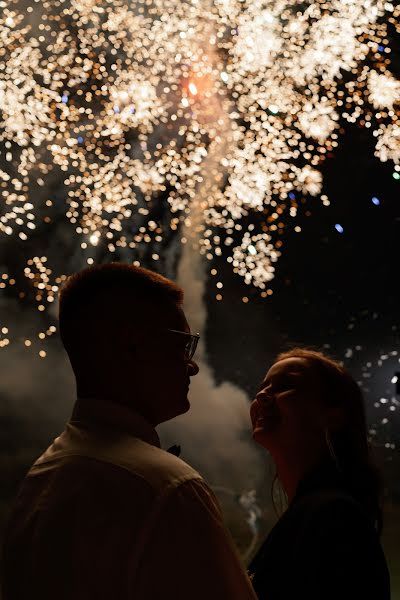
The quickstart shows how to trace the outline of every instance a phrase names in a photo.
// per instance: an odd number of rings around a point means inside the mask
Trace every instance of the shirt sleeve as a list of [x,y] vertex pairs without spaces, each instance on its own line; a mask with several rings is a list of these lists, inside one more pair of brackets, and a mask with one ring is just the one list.
[[311,520],[297,549],[298,562],[296,571],[297,587],[300,596],[305,597],[309,600],[353,600],[358,597],[367,600],[390,600],[390,588],[389,577],[385,559],[378,537],[368,518],[355,503],[339,500],[316,512]]
[[135,585],[137,596],[146,600],[165,598],[173,600],[255,600],[255,595],[248,577],[244,570],[234,544],[223,524],[220,510],[214,495],[202,480],[192,480],[183,483],[172,489],[164,499],[149,533],[139,566]]

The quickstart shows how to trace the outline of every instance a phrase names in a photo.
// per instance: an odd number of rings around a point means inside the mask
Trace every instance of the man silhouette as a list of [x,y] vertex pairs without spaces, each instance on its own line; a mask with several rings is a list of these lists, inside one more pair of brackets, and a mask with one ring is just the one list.
[[60,334],[76,377],[77,397],[71,419],[62,433],[33,465],[22,484],[6,532],[3,563],[3,600],[151,600],[172,599],[176,600],[249,599],[254,596],[231,540],[225,531],[217,501],[199,474],[176,456],[161,449],[155,426],[189,410],[188,393],[190,378],[199,372],[192,357],[199,337],[191,334],[182,308],[183,292],[175,283],[153,272],[127,264],[113,263],[89,268],[70,277],[60,292]]

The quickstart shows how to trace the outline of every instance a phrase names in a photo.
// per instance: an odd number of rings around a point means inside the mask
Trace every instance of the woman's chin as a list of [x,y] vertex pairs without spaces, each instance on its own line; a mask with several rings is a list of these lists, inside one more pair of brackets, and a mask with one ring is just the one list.
[[261,445],[267,447],[269,442],[276,432],[279,427],[280,422],[279,418],[267,418],[269,419],[259,418],[254,425],[252,436],[255,441]]
[[268,432],[264,426],[258,426],[256,425],[253,430],[252,435],[253,439],[258,443],[261,445],[265,446],[268,442]]

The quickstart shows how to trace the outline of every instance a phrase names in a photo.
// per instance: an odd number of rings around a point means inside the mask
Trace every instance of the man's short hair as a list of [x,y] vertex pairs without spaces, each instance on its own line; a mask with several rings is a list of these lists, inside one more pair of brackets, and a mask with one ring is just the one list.
[[[96,311],[104,297],[111,298],[120,294],[129,295],[133,311],[139,311],[141,307],[153,303],[161,306],[165,305],[181,307],[183,300],[183,291],[177,284],[163,276],[147,269],[124,263],[108,263],[87,268],[70,276],[61,288],[59,296],[59,326],[61,338],[67,351],[71,348],[71,342],[76,334],[76,327],[82,324],[83,316],[93,313],[97,318]],[[108,309],[112,311],[115,306]]]

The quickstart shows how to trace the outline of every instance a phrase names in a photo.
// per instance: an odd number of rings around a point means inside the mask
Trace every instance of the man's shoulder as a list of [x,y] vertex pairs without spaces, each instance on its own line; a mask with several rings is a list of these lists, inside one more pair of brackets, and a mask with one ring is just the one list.
[[202,481],[200,474],[183,460],[176,456],[162,449],[147,443],[141,440],[136,440],[134,452],[126,455],[126,459],[123,461],[125,465],[132,473],[141,475],[153,488],[164,488],[170,485],[177,485],[189,480],[198,480]]
[[85,431],[83,436],[81,430],[73,427],[68,427],[36,462],[32,469],[40,469],[43,465],[52,463],[55,468],[62,463],[90,459],[103,463],[105,472],[110,468],[119,469],[131,474],[138,482],[142,481],[144,485],[149,486],[158,494],[165,488],[191,480],[203,481],[198,472],[178,457],[140,439],[124,433],[116,434],[111,437],[99,435],[98,432]]

